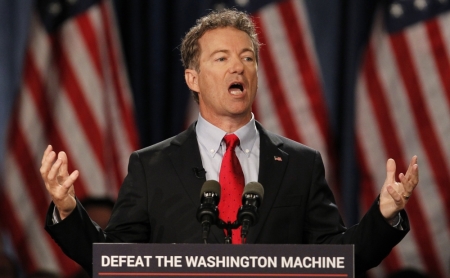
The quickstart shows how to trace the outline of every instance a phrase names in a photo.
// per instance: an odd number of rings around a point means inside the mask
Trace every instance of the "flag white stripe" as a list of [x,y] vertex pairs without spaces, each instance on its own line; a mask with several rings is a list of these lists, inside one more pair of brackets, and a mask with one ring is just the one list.
[[[387,36],[377,48],[380,52],[377,53],[377,66],[386,94],[386,98],[389,102],[390,108],[387,110],[391,111],[400,140],[400,144],[404,149],[404,153],[407,157],[404,158],[404,164],[408,166],[411,156],[415,154],[425,163],[420,163],[420,179],[421,185],[425,184],[430,186],[418,186],[415,190],[414,194],[418,197],[419,205],[425,216],[426,224],[432,233],[432,238],[429,239],[433,244],[438,253],[439,263],[444,271],[445,260],[448,256],[447,247],[441,243],[449,243],[448,231],[445,222],[439,219],[446,219],[445,210],[437,188],[437,184],[429,167],[431,164],[426,162],[427,158],[423,148],[417,128],[412,115],[417,112],[412,110],[404,87],[402,86],[391,88],[390,85],[398,83],[400,86],[402,82],[391,82],[394,80],[401,80],[401,76],[394,69],[390,72],[386,71],[387,68],[393,69],[397,67],[393,63],[395,60],[392,55],[393,51],[390,47]],[[405,263],[410,266],[414,266],[413,258],[414,254],[405,252]],[[423,59],[414,63],[416,69],[420,72],[421,63],[426,63]],[[402,241],[399,245],[400,249],[408,246]],[[409,43],[409,46],[413,48],[418,39]],[[433,74],[423,72],[428,77]],[[412,57],[420,54],[414,52]],[[423,86],[425,83],[418,83]],[[425,55],[425,52],[419,55]],[[428,201],[433,199],[433,202]]]
[[[35,103],[31,97],[31,93],[26,85],[22,85],[20,108],[21,107],[18,117],[19,121],[18,120],[19,128],[23,131],[24,137],[23,139],[26,144],[31,152],[30,156],[35,160],[33,161],[37,170],[40,167],[43,153],[47,146],[45,139],[44,129],[40,121],[35,120],[40,119],[40,115],[38,113],[36,109]],[[50,197],[48,194],[44,194],[47,198],[48,203],[50,203]],[[36,181],[38,185],[41,181]],[[44,190],[43,188],[40,190]]]
[[[124,76],[127,74],[123,71],[124,67],[121,54],[120,56],[121,51],[118,51],[116,57],[116,61],[119,66],[117,70],[119,74],[119,88],[114,88],[113,81],[114,76],[109,72],[107,72],[105,81],[108,87],[108,91],[118,90],[118,94],[110,94],[108,97],[110,107],[115,107],[118,109],[111,109],[112,116],[111,119],[114,137],[116,140],[115,144],[119,168],[122,176],[126,176],[129,156],[134,149],[133,143],[128,140],[126,124],[120,113],[120,109],[118,96],[119,94],[124,102],[123,105],[132,112],[132,104],[131,94],[127,80]],[[118,42],[117,33],[111,29],[110,32],[113,39],[113,43],[112,48],[116,50],[120,50],[120,44],[116,43]],[[111,6],[106,4],[106,12],[109,13],[108,19],[112,20],[111,11]],[[105,60],[105,65],[110,64],[109,58]],[[103,49],[107,49],[106,45],[102,45]],[[106,39],[102,42],[106,43]],[[115,24],[113,22],[109,24]]]
[[32,29],[30,31],[30,35],[31,35],[28,49],[31,49],[31,51],[27,51],[31,54],[34,63],[37,69],[37,71],[43,74],[47,72],[47,65],[51,55],[50,48],[50,42],[43,28],[38,19],[36,14],[33,14],[31,21],[31,25]]
[[279,134],[283,134],[283,132],[279,118],[275,109],[270,90],[267,82],[270,82],[270,76],[267,76],[264,66],[263,61],[260,61],[258,70],[259,74],[258,83],[259,81],[258,90],[258,94],[256,98],[256,102],[259,120],[263,123],[265,128],[270,131]]
[[[356,109],[356,131],[358,135],[358,141],[362,147],[362,156],[367,162],[368,171],[372,176],[375,188],[373,189],[375,194],[379,193],[385,180],[385,176],[383,172],[378,170],[383,168],[389,156],[386,152],[378,125],[368,91],[367,82],[364,75],[361,71],[357,82]],[[398,251],[399,258],[403,265],[407,261],[405,257],[409,257],[410,262],[416,266],[423,269],[424,265],[420,258],[417,246],[411,231],[410,235],[404,238],[401,245],[397,245],[394,249]],[[387,46],[386,41],[382,33],[380,13],[378,14],[370,43],[374,52],[379,48],[383,54]],[[388,76],[397,75],[394,66],[388,66],[393,58],[387,52],[386,55],[379,55],[374,58],[375,68],[377,63],[376,59],[379,58],[378,64],[383,65],[381,72],[379,70],[380,78],[384,74]],[[397,82],[392,85],[402,85]],[[383,268],[382,264],[377,268]],[[385,277],[383,275],[375,277]],[[365,70],[363,66],[362,71]]]
[[95,159],[86,159],[88,158],[92,158],[94,151],[83,131],[80,127],[79,123],[76,119],[76,114],[75,109],[67,98],[67,94],[63,88],[60,88],[60,97],[54,108],[55,108],[55,115],[59,116],[54,118],[56,125],[65,143],[71,150],[71,156],[69,159],[74,162],[85,179],[86,181],[85,188],[88,194],[94,196],[104,196],[107,192],[105,187],[104,170],[97,164]]
[[[425,184],[429,186],[418,186],[415,191],[421,208],[425,215],[428,223],[423,223],[429,227],[433,235],[430,240],[434,243],[435,248],[439,253],[437,257],[440,259],[440,264],[443,270],[446,268],[442,266],[447,264],[446,259],[448,256],[448,248],[442,243],[449,243],[448,230],[446,224],[442,219],[446,219],[445,210],[439,193],[437,189],[438,187],[431,170],[428,166],[432,164],[426,162],[427,158],[426,154],[423,152],[424,148],[419,140],[419,136],[416,125],[413,121],[412,113],[417,113],[406,104],[409,104],[404,88],[395,88],[395,90],[387,87],[392,84],[392,80],[401,80],[400,75],[393,75],[389,76],[382,74],[385,86],[388,88],[386,96],[390,102],[391,110],[395,119],[396,125],[401,142],[401,144],[405,149],[405,153],[408,157],[405,158],[405,165],[409,160],[411,155],[416,154],[426,163],[420,163],[420,175],[421,185]],[[415,68],[420,71],[421,64],[426,62],[423,60],[419,62],[415,61]],[[379,62],[379,67],[388,63],[389,58]],[[409,43],[409,47],[414,47],[415,41]],[[428,77],[434,74],[423,72]],[[382,56],[387,56],[387,52],[379,55]],[[440,122],[437,118],[435,123]],[[423,77],[419,73],[419,78]],[[407,258],[410,263],[411,258]],[[400,246],[404,246],[401,242]],[[424,83],[419,83],[423,86]],[[433,202],[428,201],[433,199]],[[419,55],[426,55],[424,53]]]
[[[375,113],[366,88],[367,84],[364,77],[360,77],[358,88],[357,103],[357,132],[359,141],[363,149],[363,154],[370,153],[370,155],[364,155],[364,158],[367,162],[368,168],[373,178],[375,188],[373,188],[374,194],[378,194],[381,190],[382,185],[384,184],[385,178],[384,172],[378,170],[383,169],[389,156],[384,147],[377,121],[374,117]],[[413,231],[401,241],[401,245],[397,245],[396,249],[399,255],[399,258],[403,264],[408,262],[412,263],[416,266],[423,268],[423,264],[420,258],[417,246],[413,236],[412,237]]]
[[[124,102],[124,107],[130,108],[134,107],[134,103],[130,89],[131,88],[128,81],[127,76],[126,68],[122,52],[118,50],[120,50],[120,43],[119,45],[120,40],[118,32],[113,28],[107,28],[110,32],[112,38],[113,44],[113,50],[115,51],[113,54],[116,59],[116,69],[119,73],[118,77],[119,77],[120,90],[122,98]],[[115,13],[113,9],[111,1],[105,1],[103,4],[105,7],[106,12],[108,21],[107,22],[109,26],[118,26],[115,17],[113,16]],[[132,109],[128,110],[132,112]]]
[[[107,41],[105,34],[111,26],[104,25],[112,22],[101,18],[106,15],[94,4],[85,15],[70,19],[63,24],[52,39],[45,30],[38,15],[33,15],[27,52],[27,62],[36,67],[33,71],[25,69],[26,74],[21,89],[16,115],[12,124],[18,124],[9,130],[11,137],[18,136],[24,141],[24,146],[15,145],[7,151],[5,183],[5,197],[11,200],[12,213],[16,216],[18,228],[22,229],[30,249],[16,251],[28,253],[35,267],[66,275],[72,275],[77,266],[71,264],[61,265],[67,260],[53,242],[49,242],[41,223],[46,209],[41,203],[50,203],[50,197],[40,181],[31,189],[24,178],[28,173],[22,173],[24,165],[36,165],[28,171],[33,173],[39,169],[44,149],[48,143],[54,144],[57,153],[62,146],[69,155],[70,168],[79,169],[82,175],[75,186],[76,190],[82,184],[87,195],[100,197],[107,196],[115,197],[118,186],[117,175],[122,179],[125,175],[128,156],[137,142],[132,142],[136,136],[134,128],[129,121],[125,123],[123,117],[133,120],[133,115],[125,115],[133,111],[131,97],[124,69],[113,69],[114,64],[110,63],[111,56],[118,56],[118,52],[112,54],[108,51],[114,43],[113,51],[120,51],[119,44],[113,40],[118,38],[112,30],[113,39]],[[67,70],[59,68],[58,56],[53,56],[53,39],[60,40],[61,51],[73,73],[86,104],[92,114],[91,125],[94,121],[100,135],[108,137],[96,138],[102,142],[114,142],[114,150],[108,149],[107,155],[94,156],[101,151],[94,148],[85,132],[87,126],[81,126],[79,120],[80,110],[77,104],[77,96],[69,96],[70,83],[61,83]],[[87,20],[92,29],[87,31],[92,32],[98,41],[98,53],[89,53],[88,42],[83,35],[85,31],[79,23],[81,19]],[[22,161],[15,152],[21,147],[29,150],[28,158],[32,161]],[[121,153],[122,157],[113,158],[112,151]],[[116,66],[124,66],[120,58],[114,57],[117,61]],[[99,58],[101,66],[100,71],[93,59]],[[113,17],[112,9],[107,9],[109,20]],[[114,87],[116,79],[120,79],[119,89]],[[115,163],[118,164],[119,175],[114,173]],[[110,0],[101,4],[110,7]],[[110,73],[115,70],[119,73],[112,77]],[[110,167],[103,170],[103,162]],[[121,107],[126,107],[127,111],[120,112]],[[126,105],[120,105],[119,101],[126,101]],[[10,229],[10,233],[23,233]],[[14,246],[20,246],[21,242],[14,242]],[[103,72],[110,74],[103,79]],[[116,96],[117,89],[121,99]],[[24,268],[32,270],[31,265]],[[49,133],[55,137],[48,138]],[[103,145],[104,149],[111,146]]]
[[58,261],[55,256],[44,234],[43,225],[40,221],[41,217],[40,217],[34,213],[39,210],[33,207],[32,197],[29,193],[27,188],[23,186],[26,182],[21,178],[24,174],[18,171],[20,168],[15,160],[8,152],[5,159],[6,163],[6,171],[9,175],[6,175],[5,192],[12,205],[16,210],[14,211],[27,238],[29,245],[30,254],[37,265],[40,269],[44,269],[60,273],[61,270],[58,265]]
[[[411,120],[412,115],[408,109],[405,89],[402,82],[390,82],[393,80],[401,80],[401,77],[393,63],[395,59],[390,48],[388,35],[382,33],[381,24],[378,28],[379,40],[372,45],[374,52],[375,66],[380,77],[381,85],[386,93],[385,97],[389,102],[390,106],[387,110],[392,112],[391,116],[394,120],[394,124],[398,133],[400,144],[404,149],[405,156],[404,161],[397,161],[397,163],[403,163],[407,166],[411,155],[416,154],[421,158],[425,156],[421,153],[408,153],[412,151],[407,149],[410,145],[406,145],[402,144],[403,140],[401,135],[408,131],[409,128],[415,128],[414,124]],[[413,265],[425,269],[423,263],[420,258],[420,252],[415,242],[418,238],[409,236],[396,247],[399,252],[403,265]],[[423,165],[421,165],[420,172],[422,178],[424,171]],[[376,168],[371,168],[372,173],[376,173]],[[411,234],[414,234],[414,229],[412,229]],[[417,138],[417,134],[411,137]],[[380,180],[385,177],[380,176]],[[411,239],[410,243],[407,239]]]
[[272,47],[272,55],[276,70],[279,74],[280,80],[283,86],[285,95],[288,102],[289,108],[292,113],[294,122],[305,144],[320,151],[324,157],[324,161],[328,162],[326,146],[316,120],[313,114],[310,101],[305,91],[304,84],[302,83],[300,71],[297,67],[296,63],[296,59],[289,44],[288,36],[285,32],[284,26],[278,10],[274,7],[264,9],[261,13],[261,18],[267,38],[268,42]]
[[[372,39],[373,48],[376,56],[376,66],[381,77],[382,85],[386,90],[386,98],[390,107],[387,111],[391,111],[400,141],[400,145],[404,148],[405,157],[403,163],[407,165],[412,154],[417,154],[422,160],[426,159],[425,155],[422,151],[422,147],[418,139],[419,138],[413,118],[411,108],[406,104],[409,104],[403,83],[399,82],[394,82],[402,79],[393,63],[394,59],[387,36],[379,27],[372,36],[377,39]],[[418,196],[419,204],[425,214],[426,223],[433,235],[432,242],[438,252],[437,256],[441,260],[440,264],[442,265],[442,259],[448,258],[442,244],[437,244],[442,241],[448,243],[448,235],[442,235],[442,233],[447,234],[447,228],[441,226],[443,221],[438,219],[445,219],[444,211],[440,197],[436,193],[436,184],[433,180],[432,175],[427,163],[421,163],[420,167],[421,175],[421,184],[431,184],[435,186],[419,186],[414,193]],[[424,268],[423,264],[419,264],[417,247],[411,250],[412,244],[408,242],[409,235],[399,244],[397,248],[400,252],[402,260],[405,265]],[[358,126],[363,134],[368,131],[368,125]],[[373,173],[377,173],[377,167],[371,166]],[[362,116],[364,112],[358,112],[358,118]],[[363,90],[359,89],[357,94],[362,94]],[[373,134],[362,140],[368,140]],[[437,200],[432,203],[426,200]],[[410,45],[418,40],[410,41]],[[412,56],[418,57],[418,53]],[[358,106],[362,104],[358,101]],[[380,180],[385,178],[380,176]],[[416,62],[417,65],[422,62]],[[429,71],[426,75],[430,75]],[[375,26],[382,26],[378,24]]]
[[313,37],[309,23],[309,18],[307,13],[307,9],[305,5],[305,1],[299,0],[294,0],[293,3],[295,8],[295,12],[298,16],[297,17],[300,22],[299,28],[301,29],[303,36],[302,38],[305,44],[305,48],[308,54],[308,58],[311,62],[317,75],[316,77],[318,80],[322,80],[319,68],[318,56],[316,52],[316,48],[314,42]]
[[[83,175],[84,178],[88,181],[85,185],[87,192],[97,196],[104,194],[106,191],[104,187],[105,183],[102,173],[105,173],[98,164],[92,159],[85,159],[92,156],[94,152],[87,138],[77,119],[75,109],[68,98],[64,88],[59,87],[58,72],[59,71],[54,63],[50,65],[46,63],[48,61],[40,59],[38,55],[42,52],[42,47],[50,45],[43,45],[43,43],[46,41],[39,36],[35,36],[42,44],[30,44],[30,48],[33,60],[38,67],[38,71],[42,73],[46,73],[46,80],[41,81],[47,85],[46,98],[54,101],[53,106],[49,109],[53,109],[54,123],[58,126],[58,130],[62,140],[67,143],[66,146],[70,149],[64,151],[70,151],[69,164],[73,161]],[[36,30],[42,36],[46,36],[42,29]]]
[[450,28],[447,27],[450,26],[450,12],[448,12],[438,17],[438,18],[437,22],[442,32],[442,34],[444,42],[444,47],[446,48],[447,56],[448,57],[450,57]]
[[[119,87],[115,88],[113,80],[114,76],[109,71],[106,75],[106,83],[109,91],[118,91],[117,94],[111,94],[109,100],[111,107],[117,107],[117,109],[111,109],[112,117],[112,125],[115,142],[117,158],[117,162],[121,175],[124,176],[127,174],[127,166],[130,153],[137,147],[132,144],[136,142],[130,142],[125,120],[120,112],[119,99],[119,95],[123,102],[123,106],[130,111],[132,111],[133,103],[131,96],[130,88],[126,76],[125,67],[120,44],[119,43],[118,33],[113,29],[109,29],[112,40],[112,51],[116,52],[112,54],[116,57],[116,69],[119,75],[118,84],[119,82]],[[114,13],[110,2],[105,2],[105,12],[107,15],[107,23],[111,26],[116,25],[115,18],[112,16]],[[103,35],[105,45],[102,45],[103,49],[107,49],[106,43],[106,39]],[[105,65],[110,64],[109,59],[105,59]],[[132,119],[134,115],[130,115]]]
[[[427,38],[426,30],[424,25],[420,24],[410,28],[405,33],[405,34],[409,42],[408,44],[412,52],[412,57],[418,73],[418,77],[423,90],[425,103],[428,108],[428,113],[431,117],[434,124],[434,128],[437,133],[437,137],[440,147],[445,153],[444,157],[450,157],[450,145],[448,142],[448,138],[450,138],[450,121],[442,121],[442,119],[450,119],[450,111],[443,86],[440,78],[440,74],[432,54],[431,43]],[[449,163],[447,163],[447,171],[450,172]],[[444,219],[449,219],[450,216],[446,218]]]
[[90,54],[83,36],[75,20],[69,20],[63,27],[62,33],[63,35],[61,41],[64,53],[65,53],[69,63],[72,68],[76,78],[76,81],[79,85],[82,96],[86,101],[89,111],[94,116],[91,120],[94,125],[100,128],[99,132],[102,132],[106,125],[105,113],[104,88],[102,84],[102,78],[97,71],[93,60],[91,59]]

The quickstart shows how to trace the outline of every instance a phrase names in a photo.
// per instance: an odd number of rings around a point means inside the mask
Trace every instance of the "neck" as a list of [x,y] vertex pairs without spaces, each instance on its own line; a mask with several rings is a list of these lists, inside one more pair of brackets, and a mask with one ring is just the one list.
[[252,118],[251,113],[249,115],[239,116],[221,116],[223,117],[214,116],[216,117],[206,116],[201,113],[201,115],[205,120],[224,131],[228,133],[232,133],[248,123],[251,119]]

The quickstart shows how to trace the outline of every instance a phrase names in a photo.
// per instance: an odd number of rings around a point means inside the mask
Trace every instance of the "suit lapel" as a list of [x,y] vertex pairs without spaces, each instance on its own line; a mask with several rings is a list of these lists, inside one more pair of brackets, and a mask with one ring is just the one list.
[[202,184],[206,181],[205,177],[197,177],[194,170],[195,168],[202,169],[202,163],[199,149],[196,137],[195,128],[195,122],[185,131],[176,136],[171,143],[172,147],[169,156],[174,167],[187,194],[192,202],[195,204],[199,204],[199,195]]
[[[198,143],[195,131],[195,122],[185,131],[176,136],[172,141],[171,144],[173,146],[172,150],[169,154],[170,159],[189,198],[194,206],[198,207],[200,203],[200,191],[203,184],[206,180],[205,176],[196,174],[194,168],[203,169]],[[224,236],[223,231],[214,227],[211,227],[211,232],[216,238],[217,242],[223,242]],[[199,233],[201,230],[201,226],[199,222]],[[191,221],[197,221],[195,218]]]
[[264,189],[264,198],[259,210],[259,220],[257,224],[250,229],[247,241],[249,243],[255,243],[258,236],[266,220],[275,200],[284,175],[285,170],[288,162],[289,156],[286,152],[282,151],[279,147],[284,143],[276,136],[269,133],[257,122],[256,125],[260,134],[260,158],[259,175],[258,180],[262,185]]
[[[267,132],[257,121],[256,125],[260,134],[260,161],[258,181],[264,186],[264,198],[259,210],[259,220],[257,224],[250,229],[247,243],[255,243],[258,236],[266,220],[275,200],[284,175],[285,170],[290,156],[279,148],[284,143],[276,136]],[[173,147],[169,155],[173,165],[187,194],[194,206],[199,206],[199,194],[202,186],[206,179],[205,177],[198,178],[195,174],[194,168],[202,169],[203,168],[199,149],[195,131],[195,123],[185,131],[176,136],[172,142]],[[223,242],[224,234],[222,230],[212,226],[211,233],[216,238],[217,242]],[[199,232],[201,227],[199,223]]]

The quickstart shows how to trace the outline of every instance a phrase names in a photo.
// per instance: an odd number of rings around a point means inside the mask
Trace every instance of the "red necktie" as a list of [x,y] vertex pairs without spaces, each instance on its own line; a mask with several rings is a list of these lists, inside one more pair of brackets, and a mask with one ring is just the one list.
[[[229,222],[233,223],[237,218],[237,212],[242,203],[241,197],[243,190],[245,181],[243,172],[239,161],[236,155],[235,150],[236,146],[239,145],[239,138],[234,134],[229,134],[224,136],[224,140],[226,144],[226,151],[223,157],[219,177],[219,182],[221,186],[221,199],[219,205],[220,218],[225,222]],[[240,226],[238,229],[232,230],[232,244],[241,244],[241,239],[240,235],[241,229]]]

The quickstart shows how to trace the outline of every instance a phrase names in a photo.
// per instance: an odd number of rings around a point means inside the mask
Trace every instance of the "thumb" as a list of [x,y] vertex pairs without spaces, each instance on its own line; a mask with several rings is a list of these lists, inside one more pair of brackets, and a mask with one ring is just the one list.
[[387,160],[386,167],[386,179],[385,184],[394,184],[395,182],[395,181],[396,163],[395,163],[394,159],[391,158]]

